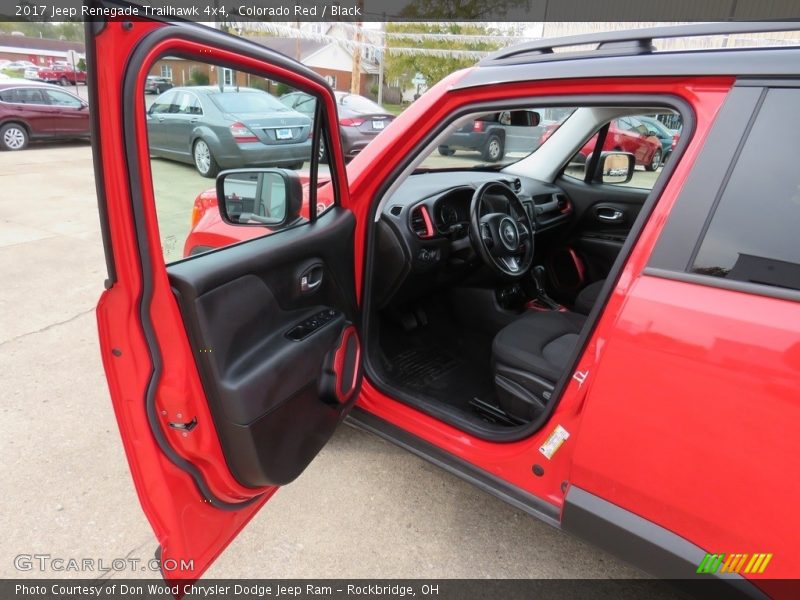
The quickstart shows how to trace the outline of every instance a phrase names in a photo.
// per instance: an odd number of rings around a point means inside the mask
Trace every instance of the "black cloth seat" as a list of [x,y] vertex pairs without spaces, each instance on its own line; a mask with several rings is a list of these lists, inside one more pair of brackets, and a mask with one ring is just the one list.
[[495,372],[504,371],[519,371],[532,373],[554,385],[562,375],[569,357],[577,342],[579,333],[586,319],[584,315],[573,312],[545,311],[527,311],[524,315],[504,328],[495,336],[493,344],[493,357]]
[[498,332],[494,339],[492,349],[492,364],[498,405],[513,419],[522,423],[536,419],[545,409],[555,386],[566,370],[569,359],[576,347],[580,333],[595,303],[604,284],[602,279],[587,286],[577,296],[574,307],[576,311],[542,311],[530,310]]
[[586,315],[588,315],[595,303],[606,280],[604,279],[592,283],[583,288],[576,297],[574,305],[574,310],[579,313]]

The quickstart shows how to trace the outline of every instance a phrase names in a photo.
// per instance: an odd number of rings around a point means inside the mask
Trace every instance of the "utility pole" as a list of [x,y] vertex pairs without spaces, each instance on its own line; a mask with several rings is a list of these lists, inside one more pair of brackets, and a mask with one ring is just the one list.
[[[362,31],[363,24],[360,19],[357,23],[354,39],[354,49],[353,54],[351,84],[350,92],[353,94],[360,94],[361,60],[361,53]],[[364,6],[363,0],[358,0],[357,6],[359,14],[363,14]]]
[[[215,28],[226,33],[227,28],[219,12],[220,0],[214,0],[215,14]],[[220,93],[224,92],[224,69],[220,67],[216,67],[218,89]]]
[[385,22],[386,16],[384,12],[381,30],[382,39],[381,44],[381,51],[379,57],[379,69],[378,88],[377,103],[382,106],[383,98],[384,74],[385,67],[386,47],[386,29]]

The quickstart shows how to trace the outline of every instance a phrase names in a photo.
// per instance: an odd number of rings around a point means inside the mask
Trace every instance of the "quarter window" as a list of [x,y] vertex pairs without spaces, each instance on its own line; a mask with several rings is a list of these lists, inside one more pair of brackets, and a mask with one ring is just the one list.
[[800,139],[800,120],[797,116],[797,107],[800,103],[800,91],[795,89],[772,89],[767,94],[749,135],[743,146],[696,253],[691,269],[694,273],[771,286],[800,290],[800,244],[797,233],[800,223],[800,172],[790,164],[795,152],[796,139]]

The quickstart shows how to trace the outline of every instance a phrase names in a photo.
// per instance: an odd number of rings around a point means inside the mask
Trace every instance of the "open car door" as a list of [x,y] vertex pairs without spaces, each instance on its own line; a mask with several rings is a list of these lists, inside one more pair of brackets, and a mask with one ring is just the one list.
[[[296,478],[322,448],[355,401],[360,383],[360,343],[355,327],[357,312],[353,257],[355,218],[346,207],[348,190],[338,129],[333,93],[321,77],[279,53],[204,26],[119,16],[87,24],[87,46],[95,171],[109,277],[97,311],[102,356],[117,420],[140,502],[158,538],[162,574],[169,580],[196,580],[278,488]],[[179,65],[211,64],[210,72],[220,77],[219,93],[226,84],[239,94],[237,73],[262,82],[279,82],[317,97],[316,119],[278,129],[233,123],[231,135],[274,136],[289,144],[292,126],[303,134],[309,148],[328,147],[325,173],[319,175],[318,152],[309,151],[299,172],[309,178],[300,196],[291,196],[300,186],[298,175],[282,170],[289,183],[282,193],[286,205],[297,202],[297,218],[280,230],[249,218],[243,241],[168,264],[163,255],[159,227],[167,227],[156,207],[145,104],[145,80],[165,56],[178,57]],[[176,108],[199,128],[210,109],[197,90]],[[159,169],[177,169],[208,189],[214,180],[203,180],[191,166],[159,161]],[[188,224],[195,195],[188,196],[180,211]],[[185,141],[186,148],[197,148],[201,139],[215,152],[211,137]],[[104,2],[93,7],[118,10],[132,5]],[[172,72],[176,90],[187,76]]]

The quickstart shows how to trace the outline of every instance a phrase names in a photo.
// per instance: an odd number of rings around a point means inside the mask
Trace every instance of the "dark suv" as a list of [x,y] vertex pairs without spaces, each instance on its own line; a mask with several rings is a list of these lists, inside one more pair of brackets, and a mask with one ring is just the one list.
[[165,77],[151,76],[147,76],[145,84],[145,94],[160,94],[174,87],[171,79]]
[[443,156],[453,156],[457,150],[478,151],[486,162],[500,162],[509,151],[521,151],[528,153],[535,148],[541,133],[534,128],[540,123],[537,114],[529,111],[507,111],[491,114],[467,123],[450,136],[437,150]]

